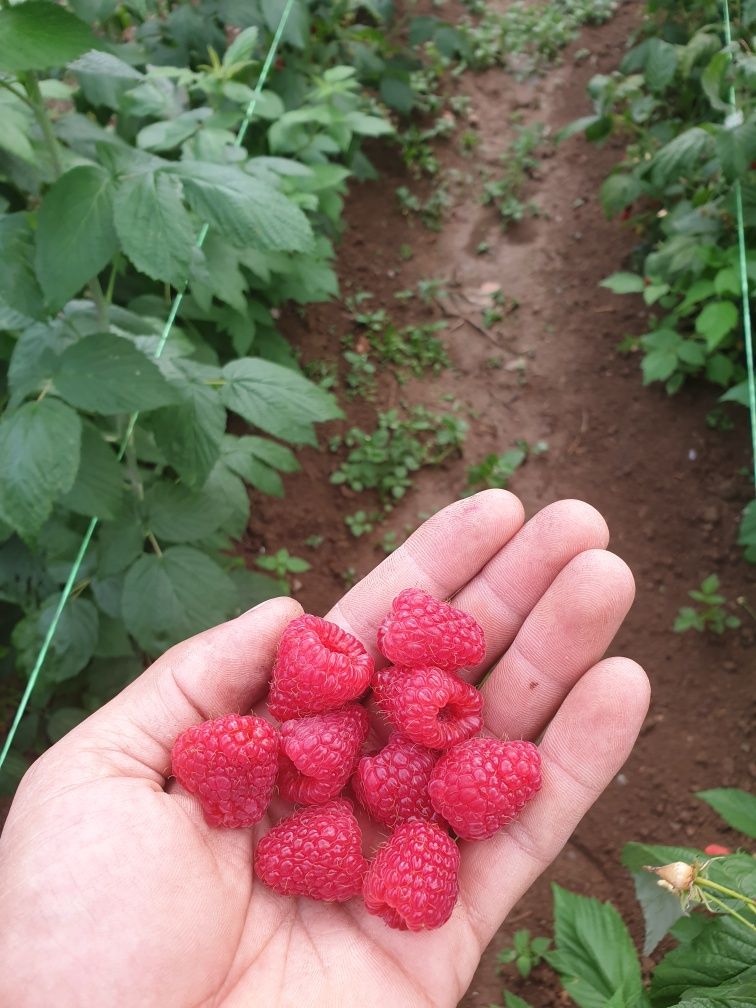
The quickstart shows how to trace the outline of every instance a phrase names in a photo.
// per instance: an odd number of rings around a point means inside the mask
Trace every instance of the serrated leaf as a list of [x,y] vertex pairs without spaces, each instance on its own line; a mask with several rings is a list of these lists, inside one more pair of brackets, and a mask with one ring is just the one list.
[[124,495],[124,475],[117,459],[115,450],[104,439],[100,431],[91,424],[84,424],[81,443],[81,459],[78,473],[72,489],[62,499],[62,504],[79,514],[106,519],[112,519],[116,517]]
[[98,41],[86,24],[57,4],[43,0],[27,0],[27,2],[0,10],[0,70],[14,72],[45,69],[62,66],[85,51],[98,45]]
[[679,179],[681,175],[691,175],[701,159],[712,154],[714,149],[714,140],[708,132],[700,127],[695,126],[680,133],[656,152],[652,158],[651,171],[655,184],[659,185]]
[[5,305],[25,316],[32,318],[40,318],[43,313],[43,295],[37,279],[33,263],[34,248],[33,241],[33,234],[27,214],[19,213],[0,216],[0,260],[2,264],[0,271],[0,298]]
[[264,574],[241,567],[237,567],[229,571],[229,576],[238,590],[240,610],[244,611],[270,598],[279,597],[282,593],[282,587],[280,582]]
[[648,40],[647,44],[644,67],[644,75],[647,85],[652,91],[659,92],[665,89],[675,76],[678,62],[678,47],[657,37],[653,37]]
[[246,62],[252,58],[258,42],[259,32],[257,26],[252,26],[246,28],[239,33],[229,46],[223,56],[223,65],[228,66],[233,64]]
[[[296,48],[303,49],[307,43],[310,27],[310,20],[307,5],[303,0],[295,0],[288,15],[282,34],[282,40]],[[276,32],[283,15],[286,0],[262,0],[262,11],[267,25],[271,32]]]
[[148,410],[176,402],[179,397],[174,387],[165,379],[155,363],[144,354],[128,339],[107,333],[86,336],[66,349],[60,356],[57,369],[53,377],[55,387],[62,397],[80,410],[109,415],[138,410]]
[[234,584],[214,560],[198,550],[185,546],[175,546],[164,551],[161,556],[144,554],[130,569],[125,579],[122,603],[124,622],[141,647],[150,653],[157,654],[173,644],[226,619],[237,609],[237,593]]
[[211,474],[205,484],[197,490],[163,480],[153,485],[145,495],[148,526],[159,541],[186,543],[197,541],[209,537],[217,530],[223,528],[233,512],[233,504],[227,497],[222,479]]
[[170,169],[183,180],[186,196],[196,213],[241,248],[248,245],[258,248],[277,251],[307,251],[313,242],[312,230],[303,212],[293,203],[274,188],[246,174],[239,168],[217,164],[187,161],[178,163]]
[[98,561],[97,572],[103,579],[120,573],[128,568],[143,553],[145,536],[141,525],[135,521],[121,520],[113,523],[100,523],[98,531],[98,543],[97,547]]
[[640,182],[634,175],[617,172],[605,179],[600,190],[600,200],[605,216],[611,217],[623,210],[641,196],[643,190]]
[[710,353],[717,349],[725,338],[738,324],[739,315],[737,307],[730,301],[712,301],[707,303],[697,317],[695,327],[697,332],[703,336],[706,341],[707,349]]
[[[42,670],[45,680],[49,682],[62,682],[78,674],[87,664],[93,654],[98,632],[98,615],[96,607],[88,599],[74,597],[68,599],[63,609]],[[35,652],[40,646],[52,622],[59,599],[58,595],[49,598],[44,602],[36,621],[36,631]]]
[[226,411],[217,389],[192,379],[189,374],[187,382],[173,383],[180,398],[177,404],[156,410],[150,414],[148,421],[157,443],[170,465],[188,486],[199,486],[204,483],[220,455],[220,446],[226,424]]
[[729,111],[729,104],[722,96],[722,92],[725,76],[731,66],[731,55],[725,50],[720,50],[713,55],[701,74],[701,86],[713,108],[723,112]]
[[13,413],[4,416],[0,423],[0,517],[24,538],[32,538],[50,515],[54,501],[70,490],[75,480],[80,458],[81,424],[79,416],[65,404],[48,396],[40,401],[26,403]]
[[731,180],[745,177],[750,170],[750,166],[756,158],[756,121],[753,117],[738,125],[721,127],[716,134],[716,149],[723,170],[727,178]]
[[134,646],[120,617],[120,611],[117,618],[100,612],[98,637],[94,653],[96,657],[105,658],[119,658],[133,654]]
[[629,1005],[642,1004],[643,990],[639,960],[627,929],[615,908],[610,904],[575,894],[553,884],[556,952],[546,954],[548,961],[560,973],[565,990],[581,1008],[604,1008],[610,999],[620,991]]
[[221,395],[226,406],[257,427],[284,440],[297,444],[314,444],[311,423],[337,418],[343,415],[332,396],[299,374],[289,369],[259,358],[241,358],[230,363],[222,370],[225,381]]
[[738,920],[726,915],[712,918],[698,936],[668,953],[656,968],[652,977],[650,992],[652,1004],[657,1008],[666,1008],[677,1003],[687,991],[696,988],[699,996],[709,989],[714,997],[718,988],[725,984],[737,982],[756,982],[756,934],[745,927]]
[[506,990],[504,993],[505,1004],[505,1008],[532,1008],[529,1004],[521,998]]
[[69,68],[77,77],[87,101],[96,106],[104,106],[117,111],[124,93],[141,81],[144,75],[129,64],[109,53],[96,50],[91,50],[72,63]]
[[102,169],[94,165],[80,165],[69,170],[57,180],[46,195],[39,212],[36,242],[36,271],[44,292],[52,308],[59,308],[78,292],[91,279],[105,267],[118,249],[118,241],[113,222],[111,179]]
[[600,286],[608,289],[617,294],[639,293],[644,290],[644,281],[642,276],[628,272],[617,272],[607,277],[600,282]]
[[752,838],[756,838],[756,796],[740,789],[734,788],[720,788],[697,792],[696,796],[704,801],[714,809],[731,827]]
[[183,288],[188,276],[190,258],[196,235],[188,213],[183,204],[181,182],[163,172],[146,172],[122,178],[116,190],[114,200],[114,223],[124,252],[136,268],[151,278],[165,282],[178,289]]
[[244,479],[250,484],[263,492],[275,496],[284,497],[283,483],[276,469],[288,472],[296,471],[299,467],[295,457],[290,450],[272,441],[252,436],[236,437],[227,434],[223,443],[223,460],[225,465]]

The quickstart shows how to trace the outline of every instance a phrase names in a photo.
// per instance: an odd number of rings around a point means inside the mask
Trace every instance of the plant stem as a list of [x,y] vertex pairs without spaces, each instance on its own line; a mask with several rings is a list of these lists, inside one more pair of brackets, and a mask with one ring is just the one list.
[[728,888],[707,878],[699,876],[695,881],[698,886],[715,890],[728,898],[737,900],[746,904],[752,912],[756,913],[756,901],[747,896],[739,891]]
[[33,72],[29,72],[25,77],[23,83],[33,109],[35,117],[42,132],[48,151],[54,175],[56,179],[62,174],[62,166],[57,139],[54,134],[37,78]]
[[156,555],[160,558],[162,558],[163,554],[161,549],[159,545],[152,532],[147,532],[147,538],[153,548]]
[[[735,918],[747,927],[756,932],[756,925],[749,921],[735,910],[716,897],[708,893],[707,900],[722,908],[721,909],[726,913],[734,917]],[[696,883],[700,885],[700,880]]]
[[[36,111],[34,103],[29,98],[26,94],[18,91],[13,87],[11,83],[0,78],[0,87],[3,87],[34,111]],[[2,2],[0,1],[0,9],[3,7]]]

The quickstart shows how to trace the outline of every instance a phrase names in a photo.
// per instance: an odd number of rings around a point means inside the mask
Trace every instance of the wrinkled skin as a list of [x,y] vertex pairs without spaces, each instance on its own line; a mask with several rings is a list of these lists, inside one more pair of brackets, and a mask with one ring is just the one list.
[[339,906],[278,897],[253,878],[250,866],[256,837],[266,829],[223,831],[206,826],[196,803],[170,777],[170,747],[183,727],[228,712],[244,712],[263,703],[277,641],[285,625],[302,611],[291,599],[276,599],[171,649],[127,689],[49,750],[28,772],[18,791],[0,842],[0,1004],[21,1008],[248,1006],[453,1007],[467,987],[488,941],[514,904],[563,847],[578,822],[619,770],[631,750],[647,709],[648,685],[642,669],[626,658],[601,659],[633,599],[633,578],[624,563],[606,550],[608,535],[604,520],[588,505],[566,500],[547,507],[524,525],[520,502],[506,491],[492,490],[459,502],[439,513],[343,598],[328,616],[373,647],[377,627],[398,591],[415,584],[473,614],[486,630],[487,656],[468,677],[484,683],[486,728],[499,737],[541,739],[544,785],[518,821],[488,841],[461,845],[461,898],[448,924],[434,932],[410,934],[390,930],[356,901]]

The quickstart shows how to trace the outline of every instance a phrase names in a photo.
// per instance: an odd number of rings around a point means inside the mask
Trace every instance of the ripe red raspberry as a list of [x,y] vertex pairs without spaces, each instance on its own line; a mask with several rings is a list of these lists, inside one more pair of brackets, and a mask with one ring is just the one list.
[[409,588],[401,592],[393,601],[392,608],[378,630],[378,646],[383,655],[396,665],[419,666],[431,665],[449,672],[480,663],[485,655],[485,644],[483,630],[472,616],[455,609],[418,588]]
[[413,741],[432,749],[445,749],[478,733],[483,725],[481,714],[483,699],[479,691],[455,675],[431,666],[416,668],[399,667],[380,671],[374,676],[373,685],[379,708],[394,727]]
[[317,804],[325,802],[339,794],[346,784],[355,766],[368,731],[368,715],[365,708],[357,704],[351,704],[340,710],[285,722],[280,728],[281,750],[279,756],[278,790],[281,796],[292,802],[304,804]]
[[527,741],[504,741],[492,738],[478,738],[463,742],[443,754],[434,768],[429,786],[431,801],[436,810],[461,838],[468,840],[481,840],[489,837],[514,819],[541,787],[540,756],[537,747]]
[[190,727],[180,734],[172,749],[172,770],[175,777],[188,792],[198,797],[206,820],[212,825],[230,827],[250,827],[261,820],[269,804],[275,784],[279,743],[276,729],[261,717],[231,714]]
[[435,821],[437,817],[428,793],[428,785],[433,767],[438,757],[438,753],[411,741],[398,733],[393,733],[384,748],[375,754],[362,757],[352,779],[353,789],[360,803],[374,820],[392,828],[402,821],[417,818]]
[[273,671],[268,703],[271,713],[281,721],[336,709],[359,697],[368,686],[374,665],[362,644],[350,634],[334,624],[312,615],[304,615],[289,623],[281,638]]
[[413,820],[399,825],[388,840],[378,851],[368,871],[363,888],[364,901],[368,912],[380,917],[393,929],[416,931],[437,928],[446,923],[452,913],[458,894],[459,850],[448,834],[435,824],[420,820]]
[[368,864],[362,853],[360,829],[350,803],[342,798],[324,804],[299,810],[279,823],[260,840],[255,856],[255,871],[259,878],[280,895],[304,896],[327,901],[346,901],[360,892]]

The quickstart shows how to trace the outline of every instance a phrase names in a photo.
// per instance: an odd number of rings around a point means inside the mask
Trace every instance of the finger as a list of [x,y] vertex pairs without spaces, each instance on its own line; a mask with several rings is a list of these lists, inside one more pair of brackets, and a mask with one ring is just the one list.
[[574,687],[545,733],[541,746],[543,787],[517,821],[487,841],[463,844],[460,878],[461,899],[482,950],[514,904],[558,854],[578,824],[627,760],[647,712],[650,688],[645,673],[636,663],[624,658],[610,658],[595,665]]
[[603,517],[587,503],[577,500],[560,500],[544,508],[528,521],[524,526],[453,599],[454,606],[473,615],[484,629],[486,640],[486,656],[481,665],[462,674],[471,681],[475,681],[511,644],[527,616],[563,568],[576,556],[585,550],[605,548],[609,540],[609,532]]
[[615,555],[605,550],[589,550],[578,555],[564,568],[526,619],[510,647],[482,687],[486,728],[499,738],[536,738],[554,714],[564,698],[583,673],[602,657],[627,614],[634,597],[634,579],[627,565]]
[[290,598],[277,598],[265,602],[237,618],[208,630],[170,649],[118,696],[94,714],[62,741],[69,745],[78,745],[98,754],[118,772],[129,773],[138,767],[161,784],[170,767],[170,750],[180,732],[190,725],[228,713],[246,713],[265,694],[280,636],[287,624],[302,612],[301,606]]
[[507,491],[495,489],[482,492],[448,506],[428,520],[400,547],[344,596],[326,617],[359,638],[374,657],[378,657],[375,641],[377,630],[397,594],[406,587],[420,587],[441,600],[454,594],[485,566],[522,526],[524,516],[522,505],[516,497]]

